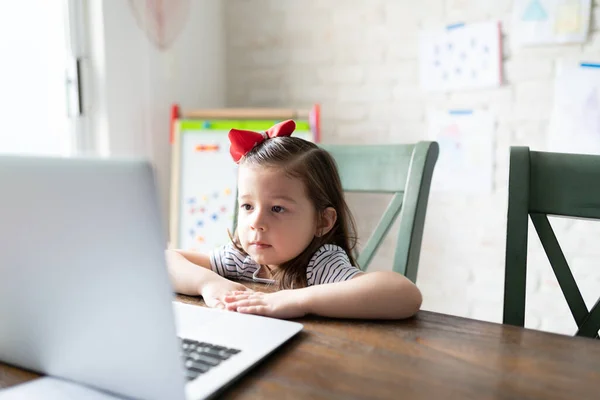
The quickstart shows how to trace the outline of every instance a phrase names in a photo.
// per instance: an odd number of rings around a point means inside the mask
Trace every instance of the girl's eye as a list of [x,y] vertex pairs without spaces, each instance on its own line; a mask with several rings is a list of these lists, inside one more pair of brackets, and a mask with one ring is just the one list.
[[272,209],[273,212],[278,213],[282,213],[284,210],[284,208],[280,206],[273,206]]
[[244,210],[249,211],[251,208],[252,207],[248,204],[242,204],[240,207]]

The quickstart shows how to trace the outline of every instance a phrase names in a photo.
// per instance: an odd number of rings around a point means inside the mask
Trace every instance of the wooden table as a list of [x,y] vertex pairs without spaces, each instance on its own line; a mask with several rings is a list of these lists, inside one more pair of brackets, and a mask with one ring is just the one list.
[[[438,399],[600,399],[600,340],[570,337],[422,311],[414,318],[403,321],[355,321],[310,317],[299,319],[305,326],[303,331],[231,386],[221,397],[227,399],[296,399],[300,398],[323,399]],[[39,375],[0,364],[0,387],[7,387],[33,379]],[[203,305],[202,299],[178,295],[181,302]],[[255,290],[265,290],[264,286],[254,285]]]

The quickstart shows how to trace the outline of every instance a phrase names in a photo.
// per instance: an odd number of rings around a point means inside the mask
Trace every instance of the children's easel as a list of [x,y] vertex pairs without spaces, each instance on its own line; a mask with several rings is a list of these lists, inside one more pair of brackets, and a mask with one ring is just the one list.
[[171,112],[171,122],[170,141],[172,145],[171,179],[170,226],[170,245],[176,248],[207,252],[229,241],[228,231],[233,232],[236,213],[235,207],[236,201],[237,166],[230,157],[228,135],[229,129],[242,129],[260,132],[264,131],[282,120],[293,119],[296,123],[295,136],[318,143],[320,139],[320,109],[318,104],[309,110],[245,108],[193,110],[182,113],[178,105],[173,105]]

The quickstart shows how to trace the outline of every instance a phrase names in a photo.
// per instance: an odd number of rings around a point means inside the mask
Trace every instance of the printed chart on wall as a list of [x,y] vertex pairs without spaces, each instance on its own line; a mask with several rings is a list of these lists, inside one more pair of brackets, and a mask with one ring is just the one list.
[[600,63],[563,60],[557,65],[557,74],[555,84],[555,93],[553,113],[551,117],[548,144],[548,150],[558,152],[588,154],[600,154]]
[[516,0],[512,16],[512,31],[513,43],[518,46],[560,43],[580,43],[585,41],[588,35],[592,0]]
[[[238,121],[226,120],[220,121],[182,120],[177,122],[179,126],[180,147],[179,174],[178,215],[177,243],[172,243],[173,247],[198,251],[209,251],[230,241],[228,232],[233,233],[236,201],[237,166],[232,159],[229,150],[228,131],[233,128],[260,131],[264,131],[279,121]],[[298,122],[294,136],[313,141],[313,136],[308,123]]]
[[495,120],[490,112],[481,110],[451,110],[449,111],[429,111],[428,116],[428,134],[429,138],[438,142],[440,147],[440,152],[432,180],[432,191],[438,191],[468,193],[490,193],[493,186],[494,142],[493,137]]
[[468,24],[455,24],[444,29],[424,31],[419,36],[419,58],[421,87],[425,90],[430,92],[466,89],[498,87],[501,83],[501,38],[499,21]]

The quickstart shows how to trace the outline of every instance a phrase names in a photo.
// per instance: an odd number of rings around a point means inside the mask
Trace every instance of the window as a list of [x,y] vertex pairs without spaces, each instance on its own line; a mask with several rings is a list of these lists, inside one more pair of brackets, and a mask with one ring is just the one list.
[[79,104],[79,90],[76,56],[73,51],[72,36],[77,31],[72,28],[73,10],[69,9],[70,1],[26,0],[17,1],[0,1],[0,52],[2,59],[0,66],[0,153],[51,155],[69,155],[76,152],[75,138],[78,133]]

